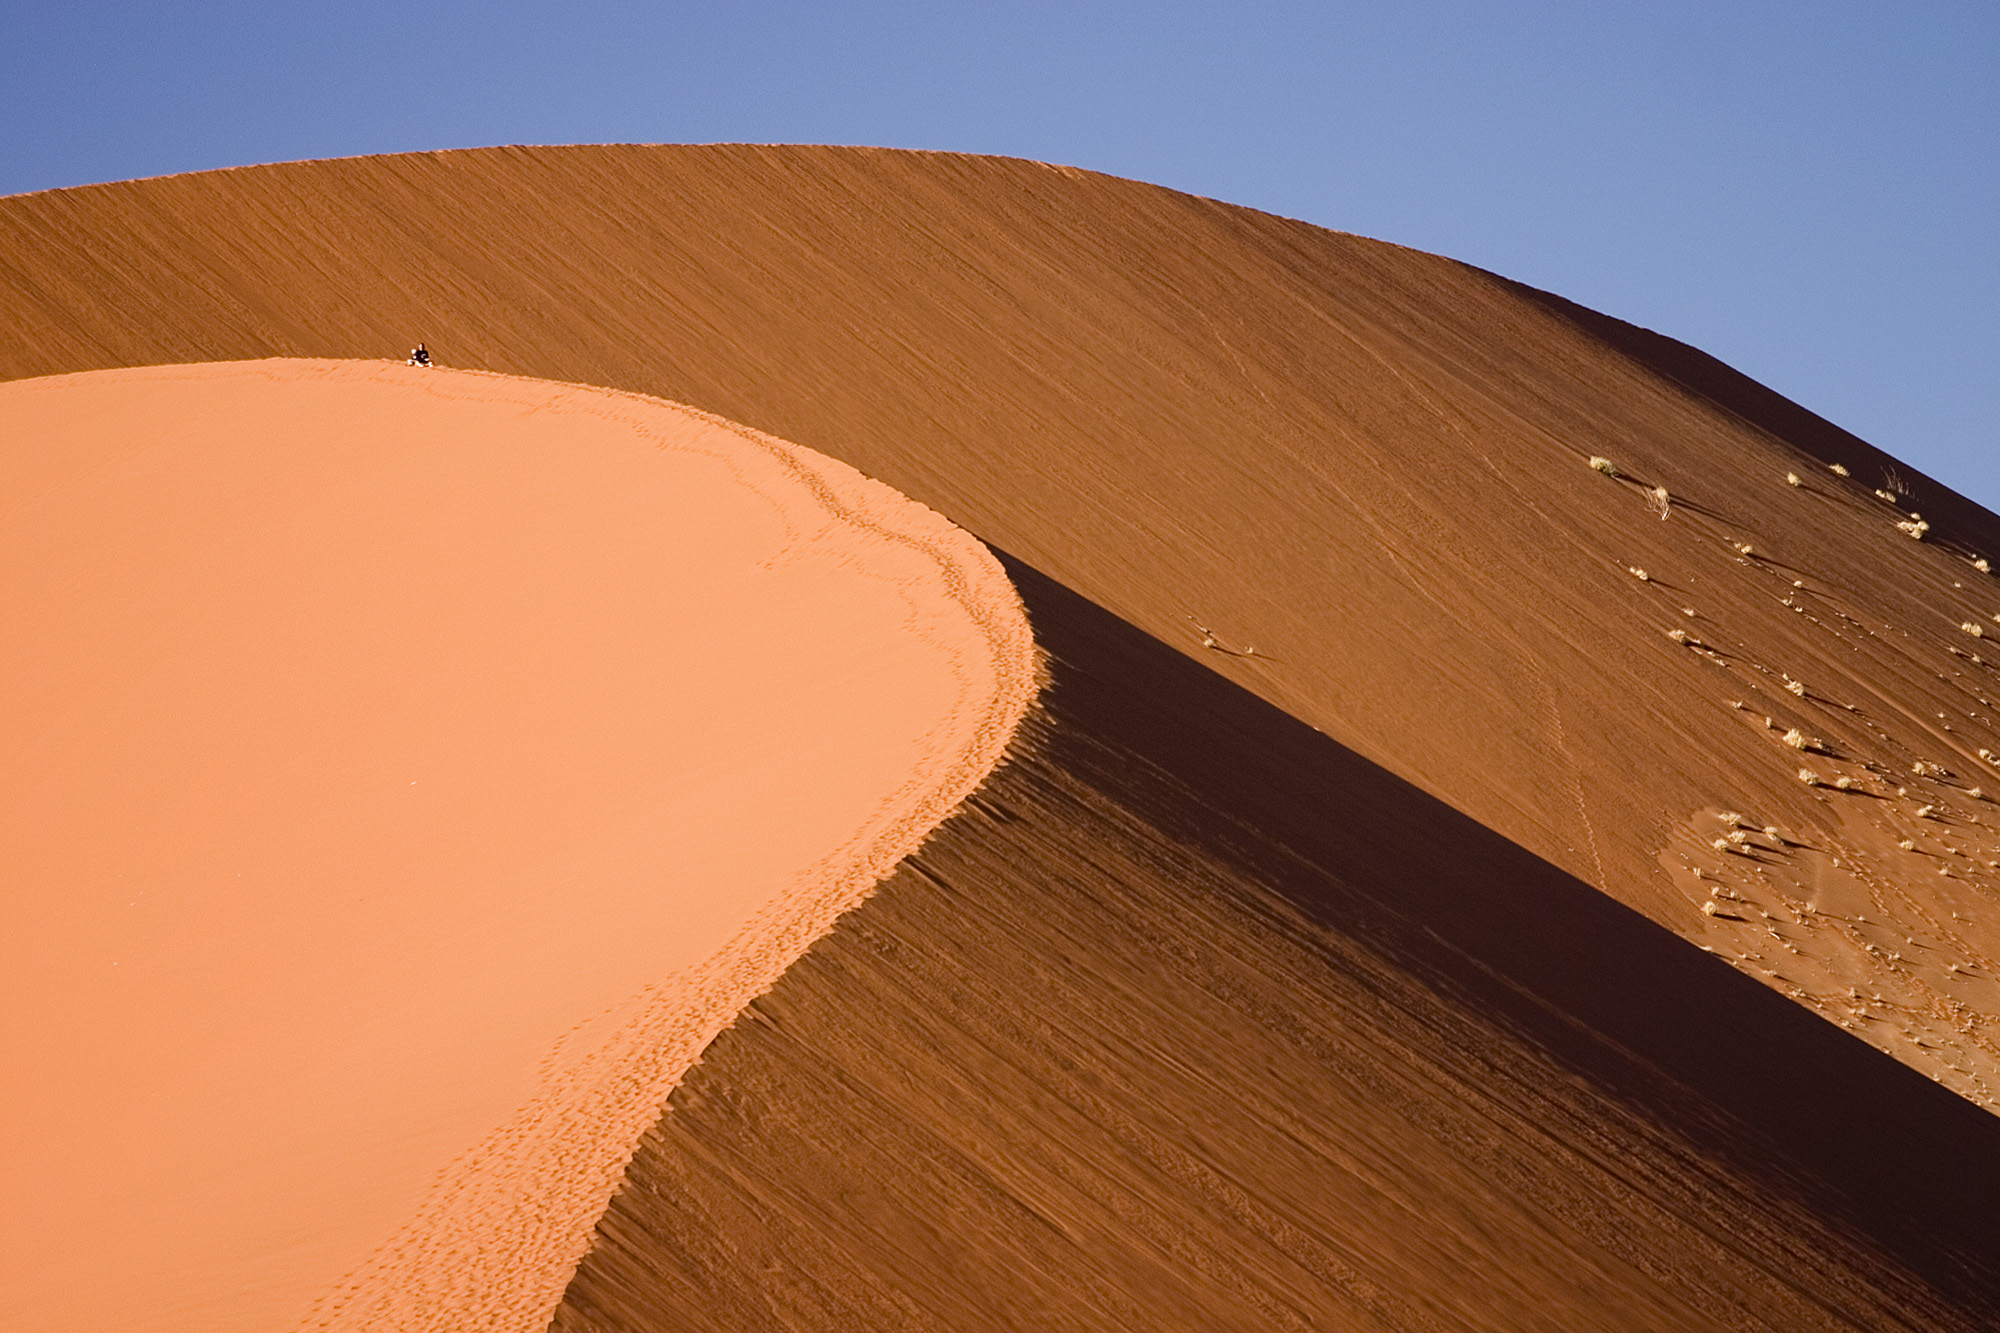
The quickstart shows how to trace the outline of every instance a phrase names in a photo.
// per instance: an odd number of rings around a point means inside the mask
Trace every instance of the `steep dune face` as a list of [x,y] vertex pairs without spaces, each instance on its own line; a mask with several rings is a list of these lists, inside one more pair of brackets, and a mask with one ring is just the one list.
[[553,1327],[561,1333],[780,1330],[1228,1330],[1987,1329],[2000,1314],[2000,1122],[1046,579],[1013,566],[1053,677],[1013,759],[862,909],[848,916],[707,1050],[638,1154]]
[[373,363],[282,360],[89,373],[0,385],[0,604],[8,631],[1,691],[7,1050],[16,1069],[0,1126],[9,1183],[0,1307],[16,1327],[86,1331],[542,1327],[637,1141],[684,1070],[717,1030],[920,841],[997,762],[1036,680],[1032,644],[1013,589],[985,548],[935,514],[827,459],[659,400],[537,381]]
[[2000,744],[1991,700],[1996,519],[1694,351],[1456,263],[1142,185],[1025,162],[860,150],[717,147],[494,150],[261,168],[0,200],[0,375],[273,353],[378,357],[424,337],[452,364],[617,386],[688,402],[846,460],[1011,551],[1055,680],[1018,761],[711,1046],[640,1151],[557,1318],[558,1328],[1990,1328],[1996,1316],[2000,1121],[1977,1107],[1996,1084],[1996,815],[1978,776]]
[[1976,562],[2000,551],[1994,518],[1699,354],[1454,262],[1134,183],[1023,162],[868,150],[632,147],[478,151],[266,167],[19,197],[0,204],[0,375],[269,353],[378,356],[423,336],[453,364],[629,388],[695,404],[828,453],[898,487],[1514,842],[1706,947],[1969,1097],[1986,1102],[2000,1079],[1996,816],[1981,780],[2000,745],[1990,653],[1963,625],[1999,633],[2000,588]]

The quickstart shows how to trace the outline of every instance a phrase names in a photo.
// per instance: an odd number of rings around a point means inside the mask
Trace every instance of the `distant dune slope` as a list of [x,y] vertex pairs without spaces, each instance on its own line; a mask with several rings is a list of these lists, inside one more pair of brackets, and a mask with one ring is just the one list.
[[78,1333],[267,1333],[282,1329],[541,1328],[549,1319],[638,1138],[711,1036],[915,847],[997,763],[1038,681],[1030,630],[999,562],[963,530],[842,464],[677,405],[600,389],[379,362],[268,360],[98,372],[0,384],[0,862],[0,1009],[10,1074],[0,1113],[0,1306],[10,1327]]
[[555,1321],[563,1333],[653,1329],[1990,1328],[2000,1316],[2000,1119],[1979,1108],[2000,1084],[2000,937],[1993,666],[2000,521],[1693,350],[1455,262],[1130,182],[1018,161],[849,149],[712,147],[490,150],[249,169],[0,200],[0,376],[230,355],[391,355],[423,337],[447,363],[631,388],[690,403],[846,460],[1010,551],[1054,680],[1016,761],[710,1047],[640,1151]]
[[708,1049],[646,1140],[554,1324],[557,1333],[1214,1330],[1984,1330],[2000,1317],[2000,1122],[1029,569],[1012,566],[1053,675],[1014,758],[863,909],[849,915]]
[[273,166],[45,193],[0,201],[0,375],[262,355],[380,356],[425,338],[449,364],[635,389],[694,404],[840,458],[931,506],[1470,817],[1983,1103],[2000,1087],[1996,805],[1995,652],[2000,586],[1975,562],[2000,555],[1994,517],[1697,352],[1455,262],[1141,184],[1014,160],[855,149],[720,146],[498,149]]

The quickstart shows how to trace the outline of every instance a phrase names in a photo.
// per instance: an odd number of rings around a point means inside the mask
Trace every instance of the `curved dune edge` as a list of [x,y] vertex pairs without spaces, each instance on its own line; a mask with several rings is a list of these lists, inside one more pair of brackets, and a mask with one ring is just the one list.
[[[478,1008],[459,1021],[499,1034],[520,1031],[526,1040],[507,1049],[507,1071],[492,1069],[494,1094],[473,1117],[459,1120],[436,1155],[411,1159],[415,1169],[388,1205],[357,1229],[350,1214],[339,1215],[347,1235],[316,1264],[297,1241],[276,1261],[263,1254],[209,1273],[197,1258],[172,1291],[152,1290],[150,1313],[131,1307],[133,1319],[178,1318],[175,1327],[524,1329],[545,1327],[641,1135],[655,1121],[666,1096],[716,1033],[928,835],[1000,762],[1038,687],[1037,651],[1018,596],[998,561],[978,541],[934,512],[836,461],[702,412],[644,395],[483,372],[415,370],[383,362],[274,359],[261,361],[166,365],[42,379],[6,386],[17,404],[43,404],[20,413],[6,481],[29,517],[11,539],[27,554],[19,599],[24,615],[47,615],[49,644],[58,651],[76,635],[62,607],[71,600],[87,606],[101,583],[125,599],[107,613],[119,633],[156,587],[148,575],[120,564],[131,552],[112,555],[97,584],[72,583],[62,550],[86,537],[107,483],[142,515],[136,551],[149,540],[179,541],[177,523],[230,553],[262,548],[229,543],[236,499],[185,509],[178,498],[194,477],[232,497],[251,496],[250,520],[287,532],[300,513],[272,479],[307,475],[323,490],[326,476],[384,479],[383,503],[413,516],[417,529],[448,528],[452,514],[409,506],[418,495],[445,506],[478,506],[486,495],[526,495],[526,510],[494,510],[514,522],[548,517],[555,540],[594,550],[573,523],[597,524],[616,535],[622,523],[690,525],[656,532],[659,542],[617,546],[626,567],[644,571],[648,553],[679,561],[677,541],[728,554],[693,559],[670,578],[637,574],[638,604],[606,603],[670,627],[664,640],[651,631],[628,640],[576,634],[593,613],[574,608],[558,628],[577,644],[570,673],[550,677],[538,689],[595,688],[586,680],[599,656],[639,675],[643,690],[675,690],[670,696],[711,716],[711,725],[658,735],[634,715],[619,724],[654,764],[667,763],[681,785],[721,794],[716,814],[740,810],[751,826],[717,847],[777,846],[776,858],[703,850],[707,825],[658,824],[648,861],[663,877],[635,881],[653,922],[666,924],[668,939],[644,930],[614,966],[608,956],[547,951],[564,966],[597,966],[595,986],[572,991],[583,1003],[560,1002],[522,1030],[508,990],[548,984],[544,960],[519,949],[543,950],[545,937],[527,934],[501,952],[452,934],[429,947],[466,948],[440,973],[475,968],[494,1024],[483,1024]],[[385,529],[351,525],[349,501],[337,499],[332,522],[355,533],[347,547],[326,546],[311,526],[286,553],[337,569],[356,552],[376,562],[364,577],[405,582],[426,577],[421,566],[396,563],[397,546],[370,546]],[[492,548],[452,540],[493,588],[507,588],[508,623],[541,626],[526,607],[545,593],[540,585],[489,582],[522,567]],[[686,693],[718,673],[750,682],[785,683],[790,699],[772,699],[773,712],[741,716],[719,696]],[[591,790],[592,771],[537,770],[532,749],[498,758],[526,788],[554,800]],[[562,896],[545,926],[560,928],[564,916],[587,911],[600,923],[637,922],[607,881],[583,880],[608,889],[604,896]],[[82,899],[50,900],[49,920],[99,954],[110,948]],[[126,653],[96,651],[108,674],[94,688],[149,701],[120,665]],[[59,829],[36,849],[55,874],[88,861]],[[236,442],[187,459],[225,460],[223,472],[176,471],[158,461],[180,459],[189,439],[205,450],[212,439]],[[606,470],[605,439],[619,440],[620,457],[642,459],[658,449],[674,460],[666,469]],[[237,1234],[204,1226],[198,1198],[175,1203],[171,1193],[152,1200],[201,1234]],[[549,859],[545,851],[521,860],[529,844],[501,835],[491,844],[509,872]],[[433,1100],[413,1103],[427,1119],[401,1124],[420,1137],[463,1113]],[[167,696],[144,705],[148,717],[201,717],[199,698]],[[703,616],[727,604],[765,628],[750,640]],[[797,733],[768,730],[780,719],[831,707],[828,729]],[[359,1037],[354,1054],[386,1071],[404,1056],[396,1041],[369,1054],[372,1038]],[[303,1209],[284,1218],[300,1238],[330,1234],[302,1195]],[[730,650],[772,644],[790,662],[770,672]],[[259,1096],[258,1084],[232,1085],[225,1071],[206,1085],[208,1099]],[[794,799],[842,773],[856,784],[807,808]],[[330,438],[346,472],[282,472],[321,457]],[[305,1278],[286,1299],[263,1276],[272,1261]],[[775,761],[797,778],[762,778],[743,788],[731,774]],[[903,706],[874,715],[867,700],[884,688],[912,689]],[[635,488],[628,503],[613,503],[594,489],[614,475]],[[291,448],[284,413],[323,408],[332,414],[309,426],[302,417]],[[219,608],[243,595],[225,567],[211,591]],[[346,611],[304,616],[327,633],[349,633]],[[521,549],[564,560],[547,535],[521,534]],[[300,835],[280,815],[262,822],[281,848]],[[402,471],[447,479],[448,489],[404,489]],[[246,455],[231,434],[247,417],[263,432]],[[378,762],[387,752],[376,732],[348,732]],[[831,638],[793,613],[841,616]],[[527,659],[507,659],[508,680],[539,680]],[[377,886],[393,897],[406,872],[386,865]],[[366,1016],[334,1010],[347,1032],[369,1032]],[[543,694],[497,695],[533,715]],[[698,900],[714,920],[692,918],[683,937],[680,913]],[[190,633],[206,645],[220,622],[197,618]],[[66,714],[50,714],[48,741],[65,741]],[[375,439],[340,435],[362,421],[383,427]],[[288,901],[302,909],[317,902],[304,880]],[[459,443],[432,450],[433,428],[455,431]],[[91,1097],[88,1084],[56,1085],[56,1097]],[[390,1005],[426,1004],[392,989],[377,989]],[[339,946],[340,967],[369,965],[348,946]],[[153,1280],[143,1262],[134,1269],[135,1291],[146,1292]],[[293,1153],[319,1140],[309,1117]],[[390,917],[375,938],[408,940]],[[241,936],[282,951],[289,936]],[[15,693],[32,696],[40,677],[23,674]],[[237,1153],[269,1150],[255,1137],[236,1141]],[[683,655],[700,667],[691,674],[660,658]],[[740,741],[752,759],[744,770],[728,752]],[[293,563],[265,561],[277,580],[287,579]],[[713,505],[705,521],[672,505]],[[639,484],[648,476],[671,488],[664,498]],[[257,1243],[270,1251],[277,1234],[267,1221]],[[157,514],[170,532],[164,539],[143,524]],[[547,586],[594,592],[554,574]],[[168,1159],[184,1156],[168,1137],[157,1150]],[[166,839],[185,860],[187,843],[170,829]],[[267,1181],[258,1191],[277,1201],[290,1197]],[[704,587],[723,601],[683,600]],[[247,1008],[288,1012],[269,997]],[[546,487],[520,491],[523,477],[541,478]],[[133,738],[127,735],[114,751],[122,765]],[[366,472],[381,457],[391,461],[389,473]],[[422,1173],[443,1162],[426,1194]],[[217,1027],[212,1040],[227,1044],[234,1029]],[[620,784],[614,792],[638,799],[642,789]],[[461,723],[439,717],[439,738]],[[341,1096],[340,1085],[329,1082],[317,1096]],[[437,457],[469,472],[439,471]],[[89,703],[78,716],[96,716],[101,703]],[[934,663],[913,679],[910,663]],[[861,769],[851,765],[863,750],[872,756]],[[102,1135],[81,1150],[102,1153]],[[77,1040],[92,1041],[86,1025],[73,1031]],[[410,659],[419,677],[430,658]],[[447,824],[426,837],[456,836]],[[291,905],[272,918],[284,929]],[[295,1039],[321,1026],[289,1028]],[[790,791],[792,804],[765,805]],[[66,428],[84,432],[75,438],[49,432]],[[146,404],[151,415],[133,416],[134,404]],[[207,569],[194,555],[183,569]],[[314,799],[331,792],[314,781]],[[248,706],[232,692],[231,709]],[[57,983],[49,1003],[62,1003]],[[194,1132],[214,1135],[193,1119]],[[496,530],[503,542],[517,530]],[[173,1021],[194,1022],[192,1010]],[[88,801],[94,789],[75,788]]]
[[[373,357],[389,329],[421,330],[453,362],[692,401],[850,460],[1456,808],[1967,1097],[1991,1104],[2000,1085],[1998,935],[1980,905],[2000,853],[1989,825],[1945,878],[1922,809],[1949,790],[1914,786],[1893,805],[1803,784],[1788,730],[1844,744],[1902,775],[1916,762],[1984,775],[1996,731],[1935,724],[1991,709],[1960,624],[1990,623],[1985,564],[2000,556],[1996,517],[1695,349],[1448,259],[1137,182],[1013,159],[826,146],[586,146],[470,149],[264,166],[59,190],[0,201],[0,250],[13,259],[0,376],[284,353]],[[1713,846],[1728,812],[1781,831],[1787,874],[1766,893],[1750,860]],[[1738,677],[1664,636],[1693,612],[1738,657]],[[1834,965],[1801,977],[1793,954],[1765,957],[1762,911]],[[1668,491],[1673,522],[1655,521],[1636,478]],[[1754,894],[1747,919],[1709,893]],[[1596,455],[1616,463],[1620,482],[1585,466]],[[1892,471],[1916,490],[1892,505]],[[1922,512],[1924,541],[1895,527]]]
[[[608,1016],[616,1030],[581,1058],[568,1059],[573,1033],[546,1056],[542,1090],[443,1172],[416,1216],[365,1263],[314,1304],[299,1330],[539,1330],[547,1326],[642,1135],[701,1051],[847,911],[862,901],[997,768],[1040,686],[1037,652],[1019,595],[985,546],[942,516],[835,460],[687,405],[618,390],[587,388],[588,393],[681,413],[721,428],[782,465],[835,522],[896,542],[934,562],[953,607],[976,627],[991,656],[982,666],[983,697],[968,699],[963,746],[916,773],[856,838],[832,851],[705,962],[649,987]],[[453,370],[450,375],[511,382],[521,377]]]

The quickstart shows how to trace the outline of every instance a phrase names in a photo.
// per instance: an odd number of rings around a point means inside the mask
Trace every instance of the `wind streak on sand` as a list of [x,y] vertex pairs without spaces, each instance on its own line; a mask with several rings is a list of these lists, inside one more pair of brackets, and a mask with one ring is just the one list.
[[545,1326],[638,1139],[705,1045],[976,788],[1000,760],[1036,688],[1035,649],[1015,592],[990,552],[940,516],[842,464],[712,416],[638,395],[501,376],[360,362],[277,360],[91,373],[0,386],[11,429],[2,472],[10,618],[33,641],[8,670],[9,769],[25,882],[49,886],[10,904],[23,1041],[51,1076],[7,1124],[24,1233],[10,1238],[6,1306],[26,1323],[84,1329],[538,1329]]

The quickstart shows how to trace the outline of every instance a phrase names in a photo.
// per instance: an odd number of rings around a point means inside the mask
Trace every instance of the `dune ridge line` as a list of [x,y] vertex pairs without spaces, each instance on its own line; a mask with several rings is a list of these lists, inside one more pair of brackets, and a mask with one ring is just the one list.
[[[27,556],[16,609],[51,652],[81,644],[99,662],[83,694],[22,714],[38,744],[82,753],[43,783],[92,814],[73,829],[50,826],[28,847],[35,878],[75,888],[45,896],[31,921],[89,967],[197,975],[261,1028],[348,1044],[308,1060],[306,1127],[240,1141],[201,1110],[217,1098],[283,1109],[301,1094],[261,1060],[235,1051],[231,1027],[202,1029],[204,1009],[177,1010],[171,1040],[204,1043],[181,1069],[217,1071],[175,1131],[232,1173],[182,1205],[177,1194],[134,1201],[136,1220],[169,1209],[197,1234],[217,1206],[223,1227],[184,1248],[193,1258],[129,1264],[93,1308],[108,1326],[524,1329],[545,1327],[642,1133],[701,1049],[836,921],[871,892],[1002,760],[1039,687],[1038,654],[1018,596],[997,558],[948,520],[848,466],[708,413],[628,392],[467,370],[421,370],[391,362],[275,359],[143,367],[22,381],[0,388],[11,406],[16,445],[5,458],[7,550]],[[541,690],[568,691],[547,662],[590,664],[609,654],[625,664],[483,760],[516,773],[456,786],[387,851],[386,876],[334,848],[330,872],[285,860],[313,826],[261,823],[220,804],[216,831],[167,825],[122,871],[100,870],[76,838],[132,814],[169,819],[104,788],[87,764],[94,744],[122,772],[192,725],[205,698],[165,694],[90,733],[108,698],[151,699],[180,632],[194,647],[193,679],[220,684],[225,747],[233,719],[267,718],[255,672],[346,670],[319,660],[371,652],[372,626],[407,633],[407,621],[370,606],[371,589],[427,588],[414,640],[385,639],[391,689],[424,689],[426,633],[497,653],[502,707],[540,710]],[[323,1139],[322,1099],[381,1091],[346,1080],[397,1067],[439,1032],[477,1037],[421,1106],[402,1120],[337,1119],[379,1140]],[[368,1187],[367,1206],[269,1190],[259,1162],[282,1153],[374,1153],[385,1132],[410,1143],[382,1149],[401,1183]],[[559,596],[597,596],[572,574],[541,576],[519,554],[466,542],[498,539],[541,561],[605,528],[617,585],[586,610],[523,621],[555,589]],[[356,734],[337,712],[312,723],[347,748],[369,790],[423,791],[408,742]],[[604,774],[625,772],[591,749],[508,749],[587,723],[576,744],[595,747],[598,729],[671,743],[648,752],[645,787],[600,792]],[[247,593],[280,634],[303,633],[303,656],[272,648],[268,665],[243,667],[213,631]],[[170,912],[104,936],[89,915],[97,881],[151,880]],[[304,766],[311,805],[324,798],[346,818],[338,837],[374,838],[342,784],[355,781],[302,751],[277,750]],[[412,950],[445,948],[441,969],[425,958],[405,996],[380,959],[317,943],[322,918],[405,964]],[[607,972],[595,924],[564,941],[556,965],[521,956],[554,944],[566,914],[596,914],[632,940]],[[260,998],[259,968],[324,965],[364,980]],[[450,746],[490,698],[433,721],[421,704],[397,717]],[[230,553],[156,586],[147,563],[170,562],[182,540]],[[480,624],[569,637],[549,660],[522,657],[516,640],[480,638]],[[268,856],[262,881],[183,871],[219,839],[237,870]],[[561,812],[525,842],[489,824],[500,810]],[[11,1282],[29,1312],[57,1297],[48,1278],[20,1265]],[[95,1042],[130,999],[45,1035]],[[627,678],[682,709],[655,717],[625,711]],[[231,792],[259,786],[255,744],[227,762]],[[727,812],[715,850],[699,841],[707,827],[661,808]],[[416,544],[376,547],[381,505]],[[22,700],[62,675],[58,665],[9,681]],[[154,1098],[142,1064],[114,1077],[116,1089]],[[86,1080],[64,1096],[86,1109],[117,1093]],[[455,850],[469,834],[508,850],[465,862]],[[336,692],[367,702],[368,676],[329,676]],[[638,486],[630,503],[594,508],[606,483]],[[163,782],[200,784],[204,769],[164,769]],[[352,608],[318,604],[302,589],[331,588]],[[74,1129],[52,1130],[62,1151],[88,1149]],[[430,576],[421,562],[439,549],[455,563]],[[433,972],[461,997],[440,1009]],[[299,998],[336,1007],[293,1018]],[[806,731],[776,719],[835,717]],[[371,562],[358,577],[342,573],[343,560]],[[339,997],[360,994],[368,1007],[350,1013]],[[324,898],[325,877],[355,888]],[[120,1227],[144,1247],[143,1220]],[[504,1000],[507,1017],[495,1026],[491,1006]]]
[[[564,1069],[560,1047],[549,1055],[547,1087],[471,1152],[447,1168],[417,1217],[300,1321],[299,1330],[396,1329],[542,1329],[551,1317],[638,1142],[699,1053],[846,911],[863,901],[998,765],[1040,685],[1035,648],[1017,592],[985,546],[943,517],[846,465],[700,409],[622,390],[575,385],[580,395],[550,407],[606,415],[603,399],[647,410],[668,409],[719,427],[774,461],[823,508],[830,521],[879,536],[932,560],[951,601],[976,626],[990,651],[990,687],[963,747],[921,770],[882,804],[881,819],[832,852],[707,961],[632,998],[633,1011],[609,1042]],[[535,382],[482,371],[449,371],[448,376],[502,384]]]
[[[701,406],[850,462],[990,539],[1024,596],[1056,681],[992,783],[705,1051],[637,1155],[557,1318],[576,1333],[766,1327],[1293,1327],[1385,1322],[1404,1307],[1465,1327],[1836,1327],[1992,1327],[2000,947],[1993,635],[2000,518],[1694,348],[1456,261],[1144,184],[1006,159],[837,148],[708,145],[469,150],[246,169],[0,200],[0,264],[12,289],[0,375],[264,355],[379,356],[385,330],[420,332],[457,365],[628,389]],[[1211,982],[1242,971],[1273,987],[1225,1018]],[[1217,1243],[1218,1215],[1296,1224]],[[1368,974],[1420,1000],[1377,1019]],[[1170,914],[1206,958],[1160,944]]]

